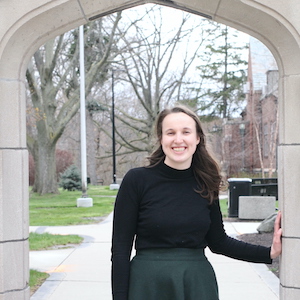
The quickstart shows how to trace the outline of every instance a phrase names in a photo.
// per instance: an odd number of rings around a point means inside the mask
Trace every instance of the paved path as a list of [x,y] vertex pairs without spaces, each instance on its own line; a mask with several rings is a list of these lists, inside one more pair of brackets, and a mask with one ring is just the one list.
[[[106,220],[98,224],[89,225],[41,227],[30,227],[30,231],[33,231],[41,233],[46,232],[58,234],[76,234],[84,236],[84,241],[81,245],[74,248],[57,250],[35,251],[30,251],[30,268],[49,273],[50,276],[31,298],[31,300],[111,300],[110,275],[110,256],[112,221],[112,214]],[[207,250],[206,251],[207,256],[214,268],[217,276],[220,292],[220,300],[278,300],[279,286],[279,279],[263,264],[256,264],[238,261],[220,255],[216,255]],[[254,233],[259,223],[239,222],[225,223],[225,229],[228,234],[233,236],[244,233]]]

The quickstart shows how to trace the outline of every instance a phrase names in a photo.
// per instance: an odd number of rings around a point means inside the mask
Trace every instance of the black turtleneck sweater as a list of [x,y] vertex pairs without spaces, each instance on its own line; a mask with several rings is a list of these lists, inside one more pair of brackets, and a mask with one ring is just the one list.
[[224,229],[218,200],[211,205],[208,204],[208,200],[202,197],[196,192],[197,184],[191,168],[184,170],[176,170],[162,163],[154,167],[143,167],[130,170],[125,176],[120,187],[116,200],[114,214],[112,248],[112,287],[114,300],[127,300],[130,269],[130,259],[133,242],[135,237],[135,249],[160,248],[204,248],[208,246],[212,252],[222,254],[234,258],[251,262],[266,263],[271,263],[270,254],[270,248],[252,245],[242,242],[227,236]]

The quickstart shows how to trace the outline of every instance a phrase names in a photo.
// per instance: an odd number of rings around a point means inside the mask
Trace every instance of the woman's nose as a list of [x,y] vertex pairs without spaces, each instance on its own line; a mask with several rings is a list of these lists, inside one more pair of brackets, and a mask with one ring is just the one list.
[[177,143],[181,143],[183,140],[182,136],[179,132],[179,134],[176,134],[175,137],[175,142]]

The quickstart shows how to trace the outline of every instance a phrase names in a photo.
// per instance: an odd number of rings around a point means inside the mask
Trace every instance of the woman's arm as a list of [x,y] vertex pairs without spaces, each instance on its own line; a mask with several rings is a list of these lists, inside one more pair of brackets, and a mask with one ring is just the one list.
[[215,201],[210,207],[211,213],[210,211],[211,223],[210,228],[206,236],[206,238],[208,245],[212,252],[225,255],[229,257],[245,261],[251,262],[262,263],[266,263],[270,264],[272,260],[270,255],[271,247],[267,247],[256,245],[251,244],[243,242],[228,236],[225,231],[223,224],[222,215],[220,209],[219,201]]
[[114,211],[112,242],[112,292],[114,300],[127,300],[130,271],[130,259],[134,237],[136,233],[137,220],[138,216],[138,204],[137,181],[133,171],[129,171],[125,176],[120,187],[116,200]]

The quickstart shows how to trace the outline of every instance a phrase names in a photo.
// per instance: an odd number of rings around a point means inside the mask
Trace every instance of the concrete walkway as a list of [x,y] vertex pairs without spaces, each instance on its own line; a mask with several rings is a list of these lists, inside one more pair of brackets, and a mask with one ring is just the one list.
[[[41,233],[46,232],[56,234],[76,234],[84,237],[84,241],[81,245],[74,248],[57,250],[35,251],[30,251],[30,268],[49,273],[50,276],[31,298],[31,300],[111,300],[110,273],[110,256],[112,221],[112,214],[104,221],[95,225],[39,227],[30,227],[30,231]],[[220,300],[249,300],[257,299],[278,300],[279,288],[279,279],[263,264],[256,264],[238,261],[220,255],[216,255],[207,250],[206,251],[207,256],[214,268],[218,279],[220,294]],[[259,223],[239,222],[224,222],[225,230],[229,235],[234,236],[244,233],[254,233]]]

